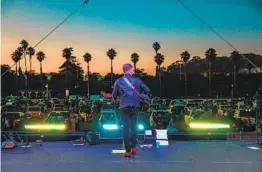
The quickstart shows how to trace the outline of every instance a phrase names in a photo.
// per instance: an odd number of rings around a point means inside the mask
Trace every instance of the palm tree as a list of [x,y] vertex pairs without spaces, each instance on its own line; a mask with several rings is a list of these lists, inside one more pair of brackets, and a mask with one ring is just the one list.
[[67,63],[68,62],[71,60],[72,56],[73,48],[71,47],[67,48],[66,48],[62,50],[63,54],[62,52],[62,57],[66,59]]
[[111,48],[111,50],[110,48],[107,52],[107,56],[110,58],[111,62],[111,88],[113,85],[113,61],[117,54],[115,50]]
[[[19,55],[20,58],[18,63],[18,72],[19,74],[22,74],[21,64],[20,63],[21,62],[22,56],[23,55],[23,50],[22,47],[18,47],[16,50]],[[19,52],[19,53],[18,52]]]
[[[11,55],[12,60],[15,62],[16,68],[16,85],[17,87],[18,85],[18,76],[17,78],[18,74],[17,63],[21,60],[22,54],[18,49],[14,51]],[[17,94],[17,90],[18,91],[16,86],[16,94]]]
[[160,93],[159,91],[160,94],[160,98],[162,95],[162,87],[161,78],[160,67],[162,63],[163,63],[165,59],[164,55],[163,55],[159,53],[157,53],[154,58],[155,63],[156,61],[157,67],[157,71],[159,78],[160,89],[159,87],[160,91],[159,89]]
[[30,73],[32,70],[32,62],[31,64],[32,57],[35,53],[35,49],[33,47],[29,47],[27,50],[26,54],[30,56],[29,57],[30,62],[29,60],[30,64]]
[[87,64],[87,70],[88,84],[88,98],[90,98],[90,81],[89,76],[90,78],[90,73],[89,64],[92,59],[92,58],[91,54],[87,53],[86,52],[83,56],[84,60]]
[[28,46],[29,45],[27,41],[26,40],[22,40],[20,43],[21,47],[22,48],[25,61],[25,72],[27,72],[27,66],[26,53]]
[[68,79],[67,73],[68,65],[72,59],[72,56],[73,48],[71,47],[67,48],[66,48],[62,50],[62,57],[66,59],[65,69],[64,73],[65,71],[64,75],[65,73],[65,85],[67,88],[67,77]]
[[158,42],[154,42],[152,46],[156,53],[157,54],[161,47],[159,43]]
[[16,68],[16,75],[18,74],[17,71],[18,72],[17,68],[17,64],[19,61],[20,59],[21,61],[21,56],[20,52],[16,50],[17,51],[14,51],[11,55],[12,60],[15,62]]
[[206,60],[208,60],[209,64],[209,78],[208,76],[209,80],[209,94],[211,91],[211,66],[212,68],[211,64],[212,66],[212,61],[214,61],[217,55],[216,52],[216,50],[212,48],[210,48],[205,52]]
[[137,53],[133,53],[131,56],[131,61],[132,61],[134,65],[134,70],[136,74],[136,65],[139,60],[139,55]]
[[190,54],[188,51],[184,51],[181,55],[181,58],[184,63],[184,77],[185,81],[184,79],[185,83],[185,98],[187,95],[187,74],[186,69],[187,63],[189,60],[191,55]]
[[92,59],[92,58],[91,54],[87,53],[86,52],[83,56],[84,60],[87,64],[87,74],[88,78],[90,74],[89,65],[89,64]]
[[38,61],[40,62],[40,67],[41,81],[41,85],[43,81],[42,72],[42,62],[45,58],[45,54],[41,51],[38,51],[40,52],[37,52],[36,56]]

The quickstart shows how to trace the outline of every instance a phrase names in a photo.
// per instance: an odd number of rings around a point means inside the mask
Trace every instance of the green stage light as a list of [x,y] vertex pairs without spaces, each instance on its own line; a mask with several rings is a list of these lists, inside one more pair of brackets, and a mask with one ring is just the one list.
[[215,123],[191,123],[189,124],[190,128],[195,129],[229,129],[230,127],[230,125],[229,124]]
[[105,130],[114,130],[118,129],[118,126],[114,124],[104,124],[103,127]]
[[144,130],[145,129],[143,125],[141,124],[139,124],[138,127],[139,130]]
[[47,130],[63,130],[65,129],[65,125],[57,124],[58,125],[52,124],[53,125],[46,124],[44,125],[25,125],[25,129],[32,129]]

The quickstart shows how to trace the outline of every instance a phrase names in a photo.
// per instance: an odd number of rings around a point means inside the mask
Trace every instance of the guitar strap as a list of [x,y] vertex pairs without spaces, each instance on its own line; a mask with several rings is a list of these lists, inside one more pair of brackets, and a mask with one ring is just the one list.
[[[139,92],[128,79],[124,76],[123,77],[124,80],[131,89],[132,87],[132,89],[139,97],[142,101],[143,101],[141,94]],[[150,104],[146,101],[143,102],[146,102],[148,104]]]

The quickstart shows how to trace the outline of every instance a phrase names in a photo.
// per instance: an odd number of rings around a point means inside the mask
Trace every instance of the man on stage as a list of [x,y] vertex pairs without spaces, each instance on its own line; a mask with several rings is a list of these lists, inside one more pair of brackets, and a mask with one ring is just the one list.
[[134,74],[133,67],[131,64],[124,64],[123,67],[124,76],[115,81],[114,88],[112,95],[113,99],[116,100],[119,98],[121,119],[123,126],[124,143],[126,152],[124,154],[125,157],[130,157],[137,152],[136,147],[137,125],[137,117],[138,111],[140,107],[140,100],[142,99],[146,99],[144,94],[140,94],[140,89],[142,88],[145,92],[149,93],[150,89],[138,78],[132,75]]

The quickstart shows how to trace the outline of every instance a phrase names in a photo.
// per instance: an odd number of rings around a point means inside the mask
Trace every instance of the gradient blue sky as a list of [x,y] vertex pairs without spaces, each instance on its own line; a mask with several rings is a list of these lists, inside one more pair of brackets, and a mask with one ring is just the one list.
[[[165,57],[164,67],[179,59],[181,52],[186,50],[190,52],[192,56],[198,55],[203,57],[205,50],[211,47],[216,49],[218,55],[227,55],[233,50],[206,27],[180,4],[175,0],[90,0],[89,4],[85,5],[62,26],[57,30],[47,39],[36,48],[37,51],[44,51],[46,55],[46,59],[43,64],[44,72],[57,72],[59,66],[63,61],[61,54],[63,48],[68,47],[74,47],[74,53],[79,59],[84,69],[87,65],[83,62],[82,57],[85,52],[91,53],[93,57],[91,64],[91,71],[104,74],[110,71],[110,61],[105,52],[110,48],[114,48],[118,54],[114,61],[114,69],[117,73],[121,72],[121,65],[126,62],[130,62],[130,56],[133,52],[137,52],[141,56],[137,67],[144,68],[148,73],[153,73],[155,69],[155,64],[153,60],[154,52],[152,48],[152,43],[158,41],[162,47],[160,51]],[[21,40],[25,39],[33,46],[78,6],[81,4],[82,0],[2,0],[2,63],[12,65],[10,54],[18,47]],[[262,0],[183,0],[183,2],[229,41],[238,48],[240,52],[262,54]],[[39,69],[39,64],[34,57],[33,62],[33,67],[38,73]]]

